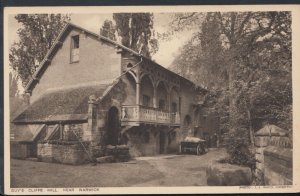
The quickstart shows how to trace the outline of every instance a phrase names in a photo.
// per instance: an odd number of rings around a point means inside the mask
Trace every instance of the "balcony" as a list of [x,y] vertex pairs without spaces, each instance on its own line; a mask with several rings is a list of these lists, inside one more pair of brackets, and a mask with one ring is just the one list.
[[138,105],[132,105],[128,106],[122,106],[122,115],[121,120],[122,126],[130,125],[135,126],[137,126],[141,124],[156,124],[172,126],[179,126],[180,124],[180,116],[178,112],[174,113],[166,112],[159,109],[144,106]]

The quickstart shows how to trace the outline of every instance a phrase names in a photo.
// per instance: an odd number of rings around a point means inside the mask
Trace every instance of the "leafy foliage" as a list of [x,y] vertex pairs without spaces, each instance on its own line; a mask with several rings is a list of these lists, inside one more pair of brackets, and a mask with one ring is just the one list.
[[11,72],[9,74],[9,97],[15,97],[18,93],[19,92],[18,87],[18,81],[16,77],[15,78]]
[[147,57],[149,57],[157,52],[158,48],[158,40],[154,37],[153,24],[153,14],[149,13],[114,13],[113,18],[116,23],[115,27],[121,39],[122,44],[138,52]]
[[115,36],[116,31],[115,27],[112,21],[108,20],[105,20],[101,29],[100,30],[100,35],[101,35],[110,39],[114,41],[116,41],[116,34]]
[[256,164],[254,153],[253,153],[248,149],[251,148],[249,143],[246,139],[240,139],[245,137],[243,136],[238,137],[236,134],[231,134],[229,139],[226,144],[227,153],[229,154],[229,158],[224,158],[226,159],[221,160],[221,162],[239,165],[250,167],[252,169],[256,168],[255,167],[255,162]]
[[22,26],[17,32],[20,40],[14,43],[10,49],[9,57],[10,65],[17,74],[17,75],[21,80],[24,87],[31,78],[31,77],[50,48],[61,30],[69,19],[69,17],[65,15],[57,14],[19,14],[14,17]]
[[[253,142],[253,131],[260,129],[265,121],[275,124],[287,130],[292,130],[292,86],[291,75],[292,71],[291,54],[291,12],[224,12],[206,13],[205,18],[200,19],[199,30],[195,35],[183,48],[180,54],[174,61],[174,68],[176,72],[192,80],[200,85],[208,86],[210,90],[205,104],[209,111],[213,110],[218,112],[221,120],[221,132],[230,131],[234,140],[230,142],[227,149],[231,157],[231,161],[242,164],[247,164],[238,159],[240,157],[251,162],[252,157],[240,152],[240,140],[236,139],[236,135],[240,135],[241,139]],[[196,24],[195,19],[199,18],[202,14],[194,13],[192,14],[185,14],[178,15],[177,21],[181,21],[180,24],[192,25]],[[176,31],[184,26],[179,26]]]
[[[200,26],[199,31],[183,48],[179,56],[175,59],[173,68],[178,73],[189,78],[200,85],[208,86],[211,91],[209,97],[215,101],[211,100],[207,106],[224,114],[220,116],[226,117],[226,109],[229,114],[228,122],[224,121],[223,127],[229,130],[248,130],[250,127],[256,130],[261,127],[262,121],[268,121],[282,126],[282,128],[291,130],[291,112],[292,98],[291,75],[291,17],[289,12],[231,12],[221,13],[218,12],[214,13],[207,13]],[[183,24],[195,24],[195,18],[199,17],[198,13],[187,15],[180,15],[178,20]]]

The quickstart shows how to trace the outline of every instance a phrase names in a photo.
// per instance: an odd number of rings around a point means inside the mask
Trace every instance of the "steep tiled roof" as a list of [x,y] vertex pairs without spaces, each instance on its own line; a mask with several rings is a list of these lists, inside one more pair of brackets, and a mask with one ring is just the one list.
[[47,122],[70,121],[87,120],[88,104],[89,96],[93,94],[97,97],[102,96],[105,91],[110,85],[97,84],[99,85],[73,87],[64,89],[54,90],[48,92],[41,96],[38,100],[34,102],[23,112],[12,121],[15,123],[25,123],[31,122],[40,123]]

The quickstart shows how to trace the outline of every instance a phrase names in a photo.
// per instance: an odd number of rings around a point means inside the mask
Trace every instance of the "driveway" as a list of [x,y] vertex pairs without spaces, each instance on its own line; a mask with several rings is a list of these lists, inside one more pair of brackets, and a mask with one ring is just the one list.
[[154,179],[149,181],[135,184],[131,186],[203,186],[207,185],[206,182],[206,167],[210,164],[215,160],[226,156],[225,150],[221,149],[212,149],[207,153],[201,156],[191,155],[160,156],[147,159],[147,157],[142,157],[138,158],[146,161],[162,174],[162,178]]
[[99,164],[95,166],[91,166],[90,164],[77,166],[49,163],[37,162],[26,160],[21,160],[11,159],[11,187],[33,188],[44,187],[42,188],[54,187],[58,188],[63,187],[127,187],[131,186],[135,187],[148,186],[201,186],[206,185],[206,174],[205,169],[211,162],[226,155],[225,150],[221,149],[213,149],[204,155],[199,156],[193,155],[167,155],[151,157],[140,157],[133,161],[122,163],[113,163]]

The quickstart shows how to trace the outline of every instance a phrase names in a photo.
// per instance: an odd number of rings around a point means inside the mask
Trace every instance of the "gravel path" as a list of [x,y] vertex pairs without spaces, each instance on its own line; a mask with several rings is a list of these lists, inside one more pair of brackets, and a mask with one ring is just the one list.
[[206,167],[213,161],[222,157],[225,157],[226,153],[223,149],[212,149],[207,153],[203,155],[199,156],[193,155],[185,155],[158,157],[154,159],[145,160],[160,172],[164,177],[157,179],[132,185],[133,186],[177,186],[203,186],[207,185],[206,182]]

